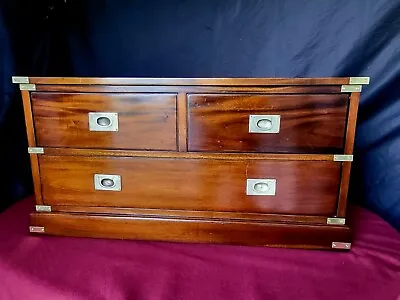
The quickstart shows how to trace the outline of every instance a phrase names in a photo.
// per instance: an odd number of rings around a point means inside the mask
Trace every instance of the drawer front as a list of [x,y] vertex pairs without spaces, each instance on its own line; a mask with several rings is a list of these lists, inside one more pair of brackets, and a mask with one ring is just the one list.
[[285,161],[233,160],[146,158],[120,157],[116,158],[106,157],[52,156],[41,155],[39,159],[42,182],[42,190],[44,202],[49,205],[104,206],[141,208],[247,212],[255,212],[331,216],[336,212],[341,163],[320,161]]
[[297,95],[261,95],[239,94],[190,94],[188,98],[188,151],[201,151],[254,152],[297,153],[343,153],[348,103],[348,96],[344,94],[318,95],[307,94]]
[[37,142],[39,146],[52,147],[92,148],[115,149],[132,149],[177,150],[176,133],[176,94],[144,94],[88,93],[47,93],[33,92],[32,97],[32,108]]

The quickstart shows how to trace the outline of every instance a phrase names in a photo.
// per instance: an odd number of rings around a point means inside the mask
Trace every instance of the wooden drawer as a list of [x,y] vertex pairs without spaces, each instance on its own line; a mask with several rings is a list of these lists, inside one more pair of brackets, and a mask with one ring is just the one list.
[[[40,173],[42,180],[41,184],[44,204],[51,205],[102,206],[165,209],[202,210],[291,214],[333,216],[336,212],[341,167],[340,163],[329,161],[287,161],[249,160],[175,159],[169,158],[111,157],[56,156],[39,156]],[[272,195],[259,195],[254,191],[255,184],[265,179],[276,180],[276,190]],[[114,180],[118,191],[104,190],[96,190],[95,176],[105,175],[98,180],[110,178]],[[273,184],[268,186],[272,193]],[[119,179],[121,184],[118,188]]]
[[[338,154],[343,153],[348,105],[349,99],[347,94],[326,94],[322,95],[314,94],[272,95],[262,94],[190,94],[188,98],[188,151],[237,152],[264,152],[287,153],[333,153]],[[270,126],[272,130],[268,131],[268,127],[258,128],[257,123],[261,120],[260,126]],[[257,128],[262,133],[248,132]]]
[[[98,93],[64,93],[32,92],[32,107],[37,145],[49,147],[96,148],[110,149],[177,150],[176,131],[176,94],[170,94]],[[108,125],[108,120],[112,121],[109,126],[102,126],[96,124],[99,117],[107,123],[99,123]],[[90,117],[93,126],[88,126]],[[107,114],[103,117],[102,113],[112,113],[112,115]]]

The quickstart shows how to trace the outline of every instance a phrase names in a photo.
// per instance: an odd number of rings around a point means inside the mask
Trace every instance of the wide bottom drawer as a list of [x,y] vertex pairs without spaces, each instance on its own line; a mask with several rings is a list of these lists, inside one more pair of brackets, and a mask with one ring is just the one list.
[[305,225],[270,223],[229,221],[218,222],[202,220],[131,217],[114,215],[110,216],[87,214],[49,213],[33,213],[31,217],[30,228],[31,233],[80,237],[146,240],[178,242],[214,243],[261,246],[285,247],[292,248],[345,250],[350,250],[351,244],[351,229],[346,226],[327,226]]
[[329,161],[277,161],[244,159],[240,160],[155,158],[133,157],[95,157],[73,156],[50,156],[44,155],[39,157],[40,172],[42,180],[42,191],[44,203],[48,205],[66,205],[169,209],[215,211],[249,212],[308,215],[332,216],[336,213],[341,167],[340,163]]

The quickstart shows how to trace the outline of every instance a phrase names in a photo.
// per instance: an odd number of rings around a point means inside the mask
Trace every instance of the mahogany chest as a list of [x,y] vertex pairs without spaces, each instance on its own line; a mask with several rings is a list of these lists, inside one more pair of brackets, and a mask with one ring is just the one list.
[[156,78],[67,78],[13,77],[13,82],[20,84],[24,107],[37,210],[31,214],[30,232],[37,234],[167,241],[212,243],[322,249],[351,249],[351,230],[345,217],[358,105],[362,85],[370,83],[368,77],[334,78],[184,78],[178,79]]

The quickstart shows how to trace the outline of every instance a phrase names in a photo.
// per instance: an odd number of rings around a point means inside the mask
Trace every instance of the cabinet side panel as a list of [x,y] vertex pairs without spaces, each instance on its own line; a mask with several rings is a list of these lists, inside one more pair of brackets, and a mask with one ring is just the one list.
[[[21,92],[22,96],[24,112],[26,129],[28,142],[28,147],[35,147],[36,145],[35,133],[33,119],[31,104],[31,99],[29,91],[23,90]],[[39,166],[37,154],[30,154],[31,169],[32,173],[34,190],[35,198],[37,204],[43,204],[40,175]]]
[[349,111],[348,114],[347,125],[346,138],[345,145],[344,154],[353,154],[355,135],[357,118],[359,103],[360,93],[352,93],[350,97]]
[[[350,101],[347,122],[346,139],[345,144],[344,153],[349,155],[353,154],[355,135],[357,118],[359,103],[360,93],[352,93],[350,97]],[[344,162],[342,165],[342,172],[340,188],[338,202],[337,217],[345,217],[346,213],[347,201],[349,187],[351,167],[352,163],[350,162]]]
[[178,145],[178,151],[181,152],[187,152],[187,98],[186,93],[179,93],[177,96],[177,129],[178,137],[177,135]]
[[36,143],[34,127],[32,111],[30,93],[26,90],[22,90],[21,92],[23,103],[24,112],[26,129],[28,142],[28,146],[31,147],[35,147]]

